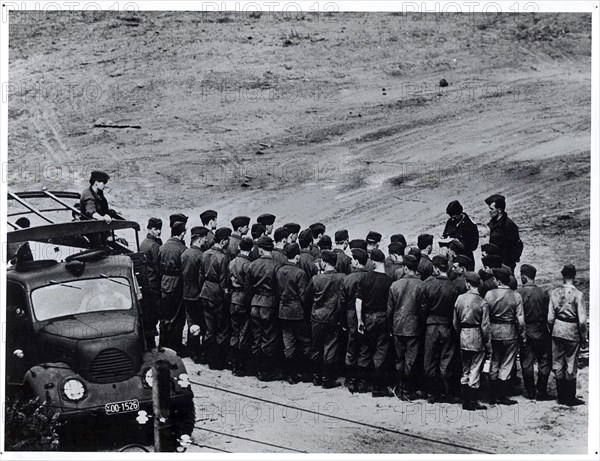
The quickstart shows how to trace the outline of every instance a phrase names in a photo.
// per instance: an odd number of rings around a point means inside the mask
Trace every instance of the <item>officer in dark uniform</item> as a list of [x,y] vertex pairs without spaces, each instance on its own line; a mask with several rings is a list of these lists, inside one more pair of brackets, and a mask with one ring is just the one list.
[[251,234],[253,241],[253,247],[249,255],[249,258],[251,262],[259,258],[260,254],[259,249],[257,245],[258,239],[263,236],[266,236],[266,228],[263,224],[259,223],[254,223],[251,228]]
[[312,232],[313,240],[309,248],[311,254],[316,258],[320,258],[320,249],[318,245],[319,241],[325,234],[326,230],[326,226],[321,223],[312,223],[309,227]]
[[[526,344],[521,346],[519,354],[525,388],[528,398],[534,400],[554,400],[547,392],[548,380],[552,364],[552,339],[547,324],[548,315],[549,297],[548,293],[535,284],[537,271],[534,266],[527,264],[522,264],[520,268],[522,287],[516,291],[522,296],[526,330]],[[537,387],[535,381],[534,366],[537,361]]]
[[464,247],[464,255],[471,259],[473,265],[468,268],[469,272],[474,270],[474,258],[473,253],[479,245],[479,232],[476,224],[474,224],[468,215],[463,212],[463,208],[459,201],[456,200],[449,203],[447,207],[446,212],[450,217],[447,221],[441,238],[449,238],[456,239],[462,243]]
[[282,227],[285,227],[289,232],[289,242],[292,243],[297,243],[301,227],[299,224],[295,223],[287,223]]
[[213,246],[203,254],[200,267],[200,275],[203,283],[200,296],[203,302],[206,327],[206,344],[205,348],[209,366],[212,369],[223,370],[226,364],[229,342],[229,317],[230,283],[228,267],[229,261],[226,250],[231,233],[231,229],[222,227],[215,232]]
[[190,247],[185,250],[181,256],[181,260],[183,284],[183,302],[186,314],[188,329],[188,352],[195,363],[200,363],[202,354],[201,345],[202,340],[205,336],[206,331],[206,327],[202,304],[200,298],[200,270],[201,260],[203,252],[201,248],[201,240],[206,237],[208,233],[208,229],[204,227],[199,226],[191,228],[191,238]]
[[375,269],[375,265],[371,258],[371,251],[374,249],[378,249],[381,241],[382,236],[379,232],[371,231],[367,234],[366,240],[367,244],[367,251],[371,260],[367,264],[366,268],[368,271],[372,271]]
[[334,236],[335,240],[335,247],[333,251],[337,254],[336,270],[339,273],[350,274],[352,271],[352,258],[346,254],[349,242],[349,236],[348,231],[344,229],[336,232]]
[[273,257],[278,264],[281,265],[287,264],[288,259],[284,252],[284,248],[285,248],[289,241],[289,231],[284,227],[280,227],[275,230],[274,235],[274,246],[272,254]]
[[257,222],[265,226],[266,231],[264,233],[268,236],[272,235],[274,223],[276,219],[276,216],[266,213],[268,214],[264,214],[260,215],[257,219]]
[[162,220],[152,217],[148,219],[147,230],[147,235],[140,245],[140,251],[145,257],[146,261],[147,283],[144,293],[145,300],[144,304],[144,326],[146,337],[147,347],[152,348],[156,346],[155,339],[157,332],[156,326],[158,322],[161,302],[161,279],[159,253],[159,248],[163,243],[160,238],[162,229]]
[[251,263],[248,270],[248,282],[252,292],[251,309],[251,315],[253,334],[253,357],[259,368],[258,377],[260,381],[271,381],[278,380],[283,377],[280,367],[278,351],[279,326],[278,317],[279,306],[277,296],[277,284],[276,273],[280,266],[272,256],[274,245],[273,240],[267,236],[261,236],[256,243],[259,249],[260,257]]
[[200,214],[200,218],[203,226],[210,230],[206,238],[206,242],[203,247],[203,251],[205,251],[212,247],[215,239],[215,235],[214,232],[217,228],[217,223],[218,213],[214,210],[205,210]]
[[499,194],[495,194],[487,198],[485,201],[489,208],[491,220],[487,223],[490,230],[489,243],[496,245],[500,250],[503,264],[507,265],[514,273],[516,263],[520,261],[520,257],[523,249],[523,244],[519,236],[519,231],[518,227],[507,215],[505,197]]
[[424,281],[430,277],[433,273],[433,265],[429,255],[431,254],[433,247],[433,241],[434,237],[430,234],[422,234],[418,236],[417,245],[421,252],[421,257],[419,261],[419,265],[417,271],[420,275],[422,280]]
[[[80,196],[80,209],[82,213],[81,219],[92,219],[101,220],[109,224],[117,217],[113,210],[109,208],[108,202],[104,195],[104,191],[106,184],[110,178],[108,174],[102,171],[92,171],[89,182],[90,186],[83,191]],[[103,232],[98,234],[91,234],[86,236],[90,241],[92,247],[102,246],[111,234],[108,232]]]
[[246,376],[249,372],[251,348],[252,344],[252,334],[250,326],[250,303],[251,299],[250,288],[248,280],[248,272],[250,264],[249,254],[253,246],[252,238],[242,238],[239,244],[239,253],[228,265],[232,286],[230,312],[231,327],[232,331],[230,343],[230,347],[233,355],[233,374],[236,376]]
[[340,299],[341,286],[345,276],[336,272],[335,267],[337,256],[333,251],[326,250],[322,252],[320,263],[322,271],[310,280],[307,296],[307,302],[311,307],[311,325],[312,329],[311,360],[313,372],[313,384],[317,386],[321,385],[326,389],[341,386],[337,381],[338,371],[334,368],[340,345],[340,328],[341,324]]
[[388,251],[389,255],[385,258],[384,266],[386,274],[395,280],[396,280],[396,271],[403,270],[403,258],[405,249],[400,242],[393,242],[388,245]]
[[182,302],[183,290],[181,256],[186,249],[184,238],[187,229],[183,222],[175,222],[171,229],[171,237],[159,249],[160,272],[162,276],[161,281],[161,321],[160,342],[161,346],[170,348],[178,352],[182,352],[182,337],[185,320],[185,309]]
[[317,261],[316,257],[312,255],[310,248],[313,241],[312,229],[305,229],[299,234],[300,257],[298,265],[307,275],[309,279],[318,273]]
[[239,252],[239,245],[243,237],[248,233],[249,229],[250,218],[246,216],[237,216],[231,220],[232,227],[233,231],[230,237],[229,243],[227,249],[228,256],[231,262],[236,256]]

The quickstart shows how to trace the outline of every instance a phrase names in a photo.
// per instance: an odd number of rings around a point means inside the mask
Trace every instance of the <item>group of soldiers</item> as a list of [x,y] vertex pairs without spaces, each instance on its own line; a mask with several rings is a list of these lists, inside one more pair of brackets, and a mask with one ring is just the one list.
[[[317,222],[302,230],[297,222],[275,227],[276,216],[261,214],[250,228],[251,218],[241,215],[231,220],[231,228],[217,226],[218,212],[209,209],[200,214],[201,226],[192,227],[189,248],[185,243],[188,216],[176,213],[169,217],[170,239],[161,243],[162,220],[150,217],[147,237],[140,246],[148,261],[147,324],[160,326],[160,345],[188,354],[198,363],[206,363],[213,369],[231,368],[236,376],[256,375],[262,381],[286,379],[291,383],[306,382],[329,389],[341,385],[337,379],[344,373],[349,392],[372,392],[373,397],[395,396],[403,400],[427,398],[429,402],[460,402],[466,410],[484,409],[477,396],[485,361],[489,359],[489,402],[514,405],[509,397],[519,355],[526,394],[529,399],[549,400],[548,381],[551,368],[555,372],[558,402],[570,406],[584,403],[576,397],[577,353],[587,340],[587,313],[582,293],[574,286],[576,267],[567,264],[562,270],[563,284],[548,293],[535,285],[536,268],[529,264],[520,265],[520,288],[514,273],[523,249],[517,226],[506,214],[505,197],[496,194],[486,199],[490,214],[490,242],[481,246],[483,267],[476,273],[473,252],[479,245],[479,231],[457,200],[447,206],[448,220],[442,237],[449,243],[439,242],[441,253],[432,257],[435,236],[423,234],[411,248],[402,234],[392,235],[385,256],[380,232],[369,232],[365,239],[350,240],[348,230],[337,230],[332,240],[323,224]],[[148,341],[154,345],[156,329],[148,328]],[[182,345],[183,331],[187,322],[187,346]],[[537,363],[537,383],[533,364]]]

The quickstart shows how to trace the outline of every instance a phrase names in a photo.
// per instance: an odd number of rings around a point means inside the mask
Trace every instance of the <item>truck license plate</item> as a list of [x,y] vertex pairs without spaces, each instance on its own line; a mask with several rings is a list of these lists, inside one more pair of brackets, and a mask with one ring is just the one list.
[[132,399],[126,401],[109,403],[105,404],[105,411],[107,415],[109,415],[128,412],[135,411],[139,410],[139,401],[136,399]]

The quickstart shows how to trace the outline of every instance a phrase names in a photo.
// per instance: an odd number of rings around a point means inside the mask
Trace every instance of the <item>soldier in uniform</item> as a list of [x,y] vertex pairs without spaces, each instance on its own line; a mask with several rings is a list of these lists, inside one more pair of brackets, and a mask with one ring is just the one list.
[[185,310],[182,302],[183,288],[181,258],[182,253],[187,249],[183,240],[186,232],[186,225],[182,222],[175,222],[171,228],[171,237],[159,249],[159,258],[161,278],[161,321],[160,342],[161,346],[170,348],[178,352],[182,352],[182,337],[185,320]]
[[158,333],[156,327],[158,322],[161,303],[161,279],[159,253],[159,248],[163,243],[160,237],[162,230],[162,221],[158,218],[151,217],[148,221],[147,228],[147,235],[140,245],[140,252],[144,254],[146,260],[147,282],[147,286],[144,292],[145,302],[143,303],[144,309],[144,326],[146,341],[148,348],[152,348],[156,346],[155,338]]
[[313,384],[327,389],[341,386],[337,381],[337,372],[335,364],[340,344],[339,330],[341,325],[340,298],[341,285],[345,276],[336,272],[335,267],[337,256],[333,251],[325,250],[322,254],[320,262],[321,272],[310,279],[307,297],[307,303],[311,308],[311,328],[312,332],[311,353],[311,360],[313,372]]
[[390,243],[401,243],[404,248],[408,247],[407,246],[407,242],[403,234],[393,234],[390,238]]
[[487,409],[487,407],[479,403],[477,393],[480,386],[480,379],[486,354],[491,356],[491,343],[489,313],[489,307],[483,298],[479,295],[480,277],[476,273],[468,271],[465,277],[467,292],[458,296],[455,305],[453,320],[454,329],[459,333],[462,362],[462,375],[461,380],[463,399],[463,409],[470,411]]
[[214,243],[202,256],[200,268],[200,276],[203,283],[200,295],[203,303],[206,326],[205,349],[210,369],[223,370],[226,365],[229,342],[229,310],[230,294],[229,261],[226,251],[232,229],[221,227],[214,234]]
[[276,216],[267,213],[265,214],[261,214],[257,219],[257,223],[259,223],[265,226],[265,235],[269,236],[272,234],[273,230],[274,223],[276,219]]
[[231,326],[232,332],[230,342],[230,347],[233,357],[233,374],[236,376],[247,376],[252,343],[252,334],[250,326],[250,304],[251,298],[248,274],[250,263],[249,254],[253,246],[253,241],[249,238],[242,238],[239,244],[239,254],[230,262],[228,267],[231,281],[231,292],[230,315]]
[[332,251],[333,247],[333,243],[331,238],[330,236],[325,234],[319,240],[317,244],[319,249],[319,258],[322,253],[322,252],[326,250],[328,251]]
[[485,201],[488,206],[491,219],[487,224],[490,230],[489,243],[496,245],[500,250],[503,264],[507,265],[514,274],[516,263],[520,261],[520,257],[523,249],[523,245],[520,239],[518,226],[507,216],[505,197],[499,194],[495,194],[487,198]]
[[176,222],[182,222],[187,225],[188,220],[187,216],[181,213],[177,213],[175,214],[171,214],[169,217],[169,224],[170,228],[172,228]]
[[253,241],[253,247],[249,255],[249,258],[251,262],[259,258],[260,258],[260,254],[259,249],[257,245],[258,239],[263,236],[266,236],[266,228],[263,224],[259,223],[254,223],[251,228],[251,234]]
[[352,249],[352,273],[345,277],[342,283],[340,295],[340,307],[342,311],[342,323],[345,312],[346,320],[344,326],[347,330],[348,335],[346,352],[345,357],[345,363],[347,370],[347,379],[346,386],[351,393],[358,392],[368,392],[365,376],[363,376],[359,383],[357,366],[362,337],[362,334],[358,333],[358,326],[355,303],[359,280],[368,272],[364,267],[367,261],[368,257],[367,251],[359,247]]
[[[527,264],[522,264],[520,268],[522,287],[516,291],[522,296],[526,330],[527,343],[520,350],[520,359],[524,383],[528,399],[535,400],[554,400],[547,392],[547,387],[552,361],[551,353],[552,349],[552,339],[547,324],[548,315],[549,297],[548,293],[534,284],[537,271],[535,267]],[[538,371],[536,387],[534,373],[534,364],[537,360]]]
[[461,242],[465,249],[463,254],[472,260],[472,265],[466,269],[474,272],[474,259],[473,252],[477,249],[479,242],[479,232],[476,224],[474,224],[468,215],[463,212],[463,208],[459,201],[456,200],[449,203],[447,207],[446,212],[449,216],[441,238],[449,238],[456,239]]
[[502,262],[502,258],[500,249],[494,244],[487,243],[481,246],[482,257],[484,258],[488,256],[498,256],[498,259],[493,259],[493,262],[500,261],[499,266],[497,262],[495,267],[505,267],[511,271],[511,276],[509,286],[512,290],[517,290],[518,286],[517,279],[513,274],[513,270],[508,266]]
[[586,305],[583,293],[573,286],[577,268],[570,264],[563,267],[561,272],[563,279],[563,284],[551,291],[548,316],[548,323],[552,332],[552,368],[556,378],[558,403],[570,406],[575,406],[586,403],[576,396],[577,383],[576,379],[577,373],[577,358],[580,346],[587,347],[587,318]]
[[228,256],[230,261],[231,261],[238,255],[239,251],[239,245],[243,237],[248,234],[249,228],[250,218],[246,216],[237,216],[231,220],[231,223],[233,231],[230,237],[229,243],[227,249]]
[[274,246],[273,250],[272,255],[274,259],[280,266],[286,264],[288,261],[288,259],[284,252],[284,248],[285,248],[289,241],[289,231],[285,227],[281,227],[276,229],[274,233]]
[[424,323],[427,306],[427,298],[426,285],[417,274],[418,263],[414,255],[406,255],[404,259],[404,266],[400,269],[404,274],[390,286],[387,308],[387,322],[391,327],[396,355],[397,384],[394,388],[394,393],[399,400],[412,400],[418,398],[415,367],[420,352],[421,338],[424,328]]
[[499,287],[488,291],[484,298],[489,306],[489,312],[491,328],[492,348],[492,356],[490,368],[490,402],[506,405],[513,405],[518,402],[507,398],[509,391],[509,381],[516,359],[519,340],[522,346],[526,343],[525,323],[523,309],[523,301],[521,295],[508,287],[511,273],[509,269],[502,268],[493,270]]
[[466,279],[467,267],[472,267],[472,261],[467,257],[461,254],[456,256],[453,260],[453,264],[451,269],[454,273],[453,282],[456,286],[459,293],[460,294],[464,293],[467,290],[466,285]]
[[300,257],[298,265],[307,275],[309,279],[318,273],[317,260],[310,251],[311,245],[313,242],[313,235],[311,229],[305,229],[299,234]]
[[384,265],[385,257],[382,251],[374,247],[371,251],[371,258],[375,264],[375,269],[361,277],[358,283],[356,306],[358,332],[365,336],[365,341],[361,344],[358,365],[363,375],[373,362],[374,373],[372,379],[373,389],[372,393],[373,397],[385,397],[391,395],[384,382],[383,371],[383,365],[386,359],[390,344],[390,338],[387,321],[388,296],[393,279],[385,273]]
[[429,256],[433,249],[433,241],[434,237],[430,234],[422,234],[418,236],[417,245],[421,252],[421,256],[417,272],[419,273],[423,281],[427,280],[433,273],[433,265],[431,260]]
[[405,249],[400,242],[393,242],[388,245],[388,252],[389,254],[384,263],[384,267],[387,275],[397,281],[396,273],[399,269],[403,275],[403,258]]
[[[448,260],[441,256],[434,256],[433,261],[434,271],[433,276],[426,281],[426,290],[428,302],[426,322],[424,361],[425,373],[428,383],[428,402],[433,403],[443,401],[455,403],[457,399],[453,396],[451,383],[452,371],[452,364],[456,350],[456,346],[452,332],[452,326],[455,302],[460,293],[455,285],[449,278],[447,274],[448,268]],[[444,386],[440,390],[440,384]]]
[[312,232],[313,240],[309,248],[310,252],[314,258],[319,258],[321,253],[319,245],[318,245],[321,238],[325,235],[326,227],[323,223],[312,223],[309,227]]
[[278,270],[276,274],[279,305],[279,319],[281,326],[283,338],[286,376],[289,383],[294,384],[301,381],[310,382],[310,358],[311,342],[309,316],[306,299],[309,280],[307,275],[298,265],[300,257],[300,246],[296,243],[290,243],[284,250],[287,260]]
[[191,229],[191,238],[190,247],[185,250],[181,256],[181,261],[183,285],[183,302],[186,314],[188,329],[188,352],[195,363],[200,363],[202,354],[201,344],[206,332],[206,326],[200,296],[201,285],[200,270],[201,260],[203,252],[201,248],[202,240],[208,235],[208,228],[197,226]]
[[287,223],[282,227],[284,227],[288,230],[289,234],[289,242],[292,243],[297,243],[301,227],[299,224],[295,223]]
[[336,271],[339,273],[350,274],[352,271],[352,258],[346,254],[346,249],[348,248],[349,240],[349,236],[348,231],[344,229],[336,232],[334,236],[335,240],[335,247],[333,251],[337,254]]
[[212,247],[215,239],[215,235],[214,233],[217,228],[217,223],[218,213],[214,210],[205,210],[199,216],[201,220],[203,226],[210,230],[206,238],[206,242],[203,247],[203,251],[205,251]]
[[89,182],[90,186],[83,191],[80,196],[80,209],[86,219],[104,220],[109,225],[112,221],[111,211],[103,192],[110,177],[108,174],[102,171],[92,171]]
[[277,284],[276,273],[280,266],[272,256],[274,245],[273,240],[267,236],[261,236],[256,243],[259,249],[260,257],[251,263],[248,270],[248,282],[252,292],[251,309],[251,317],[253,333],[253,351],[254,361],[259,365],[258,378],[262,381],[272,381],[282,379],[282,375],[279,362],[278,349],[279,326],[278,321],[279,304],[277,297]]

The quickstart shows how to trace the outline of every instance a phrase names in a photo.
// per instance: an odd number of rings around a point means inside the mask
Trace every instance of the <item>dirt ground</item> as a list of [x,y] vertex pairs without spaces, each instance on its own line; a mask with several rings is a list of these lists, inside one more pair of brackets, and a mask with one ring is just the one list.
[[[547,288],[558,282],[561,265],[572,261],[578,268],[578,286],[589,295],[591,16],[568,14],[504,15],[296,14],[253,15],[151,12],[133,13],[10,13],[9,188],[14,189],[84,190],[91,169],[104,169],[112,175],[107,196],[114,208],[143,224],[151,214],[165,219],[175,211],[190,215],[189,226],[199,225],[199,211],[214,208],[224,226],[236,215],[277,214],[277,222],[327,223],[329,233],[348,227],[352,239],[378,229],[387,244],[390,235],[401,231],[411,243],[423,231],[441,236],[447,203],[458,198],[480,228],[481,243],[487,239],[487,211],[483,199],[495,192],[507,196],[507,212],[519,226],[525,247],[522,261],[537,265],[539,284]],[[501,453],[582,453],[587,451],[587,406],[567,410],[550,402],[531,403],[520,397],[520,406],[456,416],[436,406],[404,406],[396,400],[349,394],[345,389],[321,390],[306,384],[260,383],[254,378],[232,378],[230,372],[214,372],[189,363],[191,379],[343,417]],[[206,414],[201,426],[311,452],[372,452],[393,453],[456,452],[453,448],[308,414],[282,414],[281,408],[260,404],[260,419],[248,399],[197,388],[197,412]],[[283,451],[276,448],[196,430],[196,440],[231,451]],[[579,393],[587,398],[587,368],[579,379]],[[439,88],[442,77],[450,85]]]

